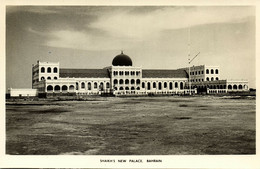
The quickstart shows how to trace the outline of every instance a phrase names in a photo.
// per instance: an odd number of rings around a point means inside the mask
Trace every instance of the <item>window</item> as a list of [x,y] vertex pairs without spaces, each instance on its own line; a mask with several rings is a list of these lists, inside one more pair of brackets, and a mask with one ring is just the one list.
[[47,91],[53,91],[53,86],[49,85],[48,87],[47,85]]
[[124,90],[124,88],[122,87],[120,87],[119,90]]
[[69,88],[70,91],[73,91],[74,90],[74,86],[72,85],[70,85]]
[[211,74],[214,74],[214,70],[212,68],[211,70]]
[[171,91],[173,88],[172,82],[170,82],[169,87]]
[[101,82],[99,86],[99,89],[102,90],[104,89],[104,86],[102,82]]
[[178,82],[175,82],[175,88],[178,88]]
[[126,87],[125,90],[129,90],[129,87]]
[[41,80],[44,80],[46,78],[42,77],[41,76]]
[[129,71],[126,71],[125,74],[126,75],[128,76],[129,75]]
[[131,90],[135,90],[135,87],[131,87]]
[[167,88],[167,82],[164,82],[164,88]]
[[156,82],[153,82],[153,88],[156,88]]
[[131,81],[131,84],[135,84],[135,80],[133,78]]
[[151,89],[150,82],[148,82],[147,85],[147,89],[150,90]]
[[209,74],[209,70],[207,68],[206,73],[207,74]]
[[160,81],[158,85],[160,87],[158,87],[160,91],[162,89],[162,85]]
[[218,76],[217,78],[216,76],[216,80],[219,80]]
[[89,81],[88,86],[88,90],[91,90],[91,83]]
[[41,73],[45,73],[45,68],[43,67],[41,67]]
[[142,88],[145,88],[145,84],[146,83],[142,82]]
[[60,91],[60,86],[58,85],[56,85],[54,89],[56,91]]
[[95,82],[94,85],[94,89],[97,89],[97,82]]
[[125,83],[124,82],[123,79],[120,79],[119,82],[121,84]]
[[129,79],[126,79],[125,82],[125,84],[129,84]]
[[207,76],[206,81],[209,81],[209,77],[208,78]]
[[62,86],[62,91],[67,91],[68,89],[69,88],[65,85]]
[[228,85],[228,89],[232,90],[232,85]]
[[57,80],[57,77],[55,75],[54,79]]
[[54,67],[53,72],[55,73],[59,72],[58,71],[57,67]]
[[218,74],[218,69],[216,69],[215,72],[215,74]]
[[214,78],[212,76],[211,81],[214,81]]
[[109,88],[109,82],[106,83],[106,88]]
[[202,69],[201,74],[204,74],[204,71]]
[[81,84],[81,88],[84,89],[85,87],[85,83],[83,81]]
[[136,82],[138,84],[140,84],[140,79],[137,79]]
[[47,69],[47,73],[51,73],[51,68],[49,66]]
[[237,85],[233,85],[233,89],[236,90],[237,90]]
[[181,82],[180,84],[180,88],[182,91],[183,87],[183,82]]
[[116,79],[114,79],[114,84],[118,84],[118,80]]
[[47,77],[48,80],[51,80],[51,77]]

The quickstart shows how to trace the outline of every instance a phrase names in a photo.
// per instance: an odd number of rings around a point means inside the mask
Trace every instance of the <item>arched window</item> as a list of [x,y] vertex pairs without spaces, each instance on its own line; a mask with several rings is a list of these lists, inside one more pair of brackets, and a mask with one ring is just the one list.
[[137,87],[137,90],[140,90],[140,87]]
[[164,88],[167,88],[167,82],[164,82]]
[[136,82],[138,84],[140,84],[140,79],[137,79]]
[[243,89],[242,85],[239,85],[238,87],[241,91]]
[[129,87],[126,87],[125,90],[129,90]]
[[62,91],[67,91],[68,89],[69,88],[65,85],[62,86]]
[[43,67],[41,67],[41,73],[45,73],[45,68]]
[[175,88],[178,88],[178,82],[175,82]]
[[133,79],[131,79],[131,84],[135,84],[135,80]]
[[145,88],[145,84],[146,83],[142,82],[142,88]]
[[153,88],[156,88],[156,82],[153,82]]
[[60,86],[58,85],[57,84],[54,88],[54,90],[57,91],[55,92],[60,91]]
[[209,81],[209,77],[208,78],[207,76],[206,81]]
[[58,71],[57,67],[54,67],[53,72],[55,73],[59,72]]
[[180,84],[180,88],[182,91],[183,87],[183,82],[181,82]]
[[81,84],[81,88],[84,89],[85,89],[85,83],[83,81]]
[[163,89],[162,88],[162,85],[160,81],[158,85],[159,90]]
[[151,88],[150,82],[148,82],[147,85],[147,90],[150,90]]
[[204,74],[204,71],[202,69],[201,74]]
[[118,80],[116,79],[114,79],[114,84],[118,84]]
[[214,81],[214,78],[212,76],[211,81]]
[[106,83],[106,87],[108,90],[109,86],[109,82]]
[[94,85],[94,89],[97,89],[97,82],[95,82]]
[[45,78],[43,77],[41,77],[41,80],[45,80]]
[[173,88],[173,85],[171,81],[169,85],[170,90],[174,89]]
[[114,87],[114,90],[118,90],[118,88],[116,87]]
[[236,90],[237,90],[237,85],[233,85],[233,89]]
[[131,87],[131,90],[135,90],[135,87]]
[[217,68],[215,71],[215,74],[218,74],[219,73]]
[[54,86],[51,85],[47,86],[47,91],[53,91],[53,87]]
[[217,78],[216,76],[216,80],[219,80],[218,76]]
[[212,68],[211,70],[211,74],[214,74],[214,70]]
[[232,85],[228,85],[228,89],[232,90]]
[[47,69],[47,73],[51,73],[51,68],[49,66]]
[[129,84],[129,79],[126,79],[125,82],[125,84]]
[[129,76],[129,71],[126,71],[125,74],[127,76]]
[[125,83],[124,82],[123,79],[120,79],[119,82],[121,84]]
[[88,82],[88,90],[91,90],[91,84],[92,83]]
[[70,91],[73,91],[74,89],[74,85],[70,85],[69,88]]
[[57,77],[55,75],[54,79],[57,80]]
[[47,77],[48,80],[51,80],[51,77]]
[[78,82],[76,82],[76,90],[80,89],[79,88]]
[[124,90],[124,88],[122,87],[120,87],[119,90]]
[[99,89],[102,90],[104,89],[104,86],[102,81],[99,86]]
[[206,69],[206,74],[209,74],[209,69]]

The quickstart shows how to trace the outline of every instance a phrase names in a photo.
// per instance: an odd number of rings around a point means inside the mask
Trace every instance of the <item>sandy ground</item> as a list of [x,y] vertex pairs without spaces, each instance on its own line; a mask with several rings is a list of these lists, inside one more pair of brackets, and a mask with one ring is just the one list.
[[46,155],[69,154],[122,155],[175,155],[222,154],[255,154],[255,130],[256,103],[255,99],[235,99],[203,96],[205,97],[165,97],[115,98],[105,98],[93,99],[89,101],[65,101],[47,102],[28,104],[6,104],[6,154]]

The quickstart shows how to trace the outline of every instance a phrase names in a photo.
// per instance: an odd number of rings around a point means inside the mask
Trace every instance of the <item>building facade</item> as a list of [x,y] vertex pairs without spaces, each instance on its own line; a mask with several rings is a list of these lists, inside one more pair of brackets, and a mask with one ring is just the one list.
[[208,66],[204,65],[178,69],[174,70],[156,69],[141,69],[143,67],[133,66],[131,58],[122,52],[113,59],[112,65],[101,69],[70,69],[60,68],[59,63],[43,62],[38,61],[37,64],[32,66],[32,88],[37,89],[38,93],[48,93],[46,94],[57,93],[63,94],[74,93],[77,95],[99,95],[103,94],[124,95],[138,95],[161,94],[194,94],[201,93],[212,94],[225,93],[233,91],[243,91],[248,90],[248,80],[220,80],[220,71],[218,66]]

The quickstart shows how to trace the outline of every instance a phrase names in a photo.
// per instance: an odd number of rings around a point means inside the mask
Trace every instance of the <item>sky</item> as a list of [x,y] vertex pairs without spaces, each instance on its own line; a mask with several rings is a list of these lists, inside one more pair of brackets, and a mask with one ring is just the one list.
[[133,62],[133,66],[142,66],[143,69],[175,69],[188,67],[189,51],[188,45],[190,41],[190,58],[201,52],[191,65],[199,65],[220,66],[220,79],[248,79],[250,87],[255,88],[256,84],[255,37],[255,7],[251,6],[72,6],[7,6],[6,11],[6,88],[31,88],[31,74],[32,64],[36,64],[37,60],[53,62],[60,62],[60,68],[102,68],[111,65],[113,58],[123,50],[126,55],[130,56]]

